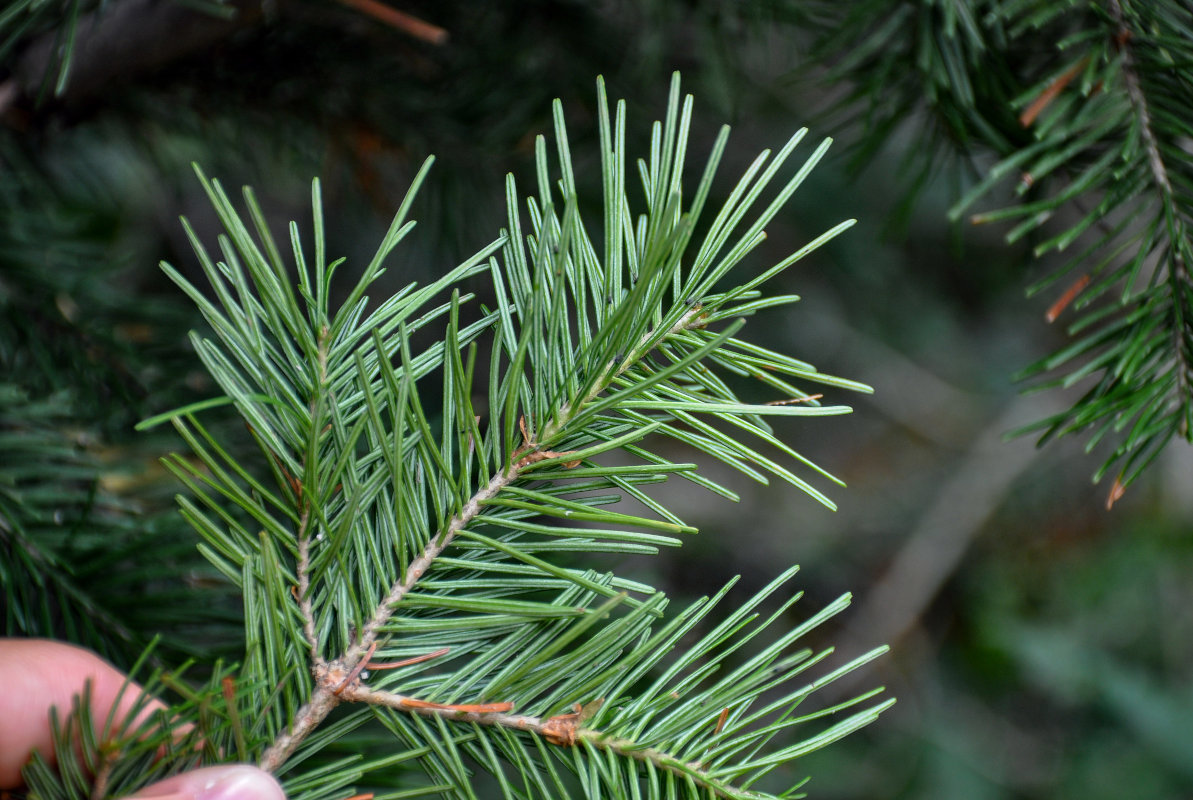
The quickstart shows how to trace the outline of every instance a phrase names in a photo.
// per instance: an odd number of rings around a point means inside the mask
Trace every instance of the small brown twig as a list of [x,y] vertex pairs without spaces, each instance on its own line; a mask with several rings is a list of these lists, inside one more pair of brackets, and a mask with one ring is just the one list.
[[398,706],[404,710],[414,711],[421,710],[450,713],[454,715],[463,714],[480,714],[505,713],[513,710],[515,704],[507,701],[492,703],[468,704],[445,704],[421,700],[410,697],[401,697],[401,701]]
[[402,31],[411,36],[434,45],[443,45],[450,38],[447,30],[411,15],[392,8],[376,0],[339,0],[340,3],[368,15],[381,22]]
[[368,662],[365,667],[370,670],[385,670],[394,669],[426,661],[437,658],[450,652],[450,647],[445,647],[438,650],[418,656],[395,662],[385,663]]
[[[540,450],[529,434],[524,415],[519,420],[519,428],[523,437],[523,444],[512,454],[512,460],[519,469],[544,460],[569,456],[580,451],[566,451]],[[564,469],[570,469],[576,467],[581,463],[582,459],[576,459],[563,462]]]
[[1121,476],[1115,478],[1107,497],[1106,506],[1107,511],[1111,510],[1116,502],[1121,499],[1125,492],[1125,488],[1121,481]]
[[1070,285],[1057,301],[1046,311],[1045,318],[1048,323],[1053,323],[1068,306],[1089,283],[1091,279],[1089,275],[1085,274],[1080,277]]
[[1030,127],[1045,108],[1053,102],[1060,93],[1085,67],[1089,60],[1088,56],[1083,58],[1051,82],[1040,94],[1020,115],[1019,122],[1025,128]]
[[449,704],[426,701],[397,693],[375,690],[358,683],[345,688],[341,694],[342,699],[351,702],[360,702],[392,708],[411,713],[485,725],[504,727],[533,732],[560,746],[569,746],[576,743],[580,724],[585,717],[584,713],[593,703],[582,707],[576,703],[574,712],[546,718],[524,715],[511,714],[515,704],[508,702],[466,704]]
[[508,727],[541,733],[545,721],[538,717],[510,714],[514,707],[512,702],[465,704],[448,704],[425,701],[397,693],[375,690],[359,684],[345,688],[340,697],[346,701],[359,702],[388,707],[425,716],[438,716],[453,720]]

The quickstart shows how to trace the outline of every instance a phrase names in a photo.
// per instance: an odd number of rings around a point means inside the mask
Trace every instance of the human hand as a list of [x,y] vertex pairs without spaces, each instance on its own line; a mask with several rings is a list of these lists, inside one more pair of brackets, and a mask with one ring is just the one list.
[[[91,679],[91,717],[100,724],[106,719],[125,680],[124,675],[90,651],[62,643],[36,639],[0,639],[0,792],[21,786],[20,770],[35,750],[46,759],[54,758],[48,709],[55,705],[61,714],[70,709],[73,696],[82,692],[86,680]],[[285,796],[274,776],[252,765],[232,764],[198,769],[169,778],[141,789],[133,797],[177,800],[285,800]],[[120,699],[115,720],[124,720],[136,699],[139,688],[133,683]],[[163,707],[160,702],[153,701],[150,710]]]

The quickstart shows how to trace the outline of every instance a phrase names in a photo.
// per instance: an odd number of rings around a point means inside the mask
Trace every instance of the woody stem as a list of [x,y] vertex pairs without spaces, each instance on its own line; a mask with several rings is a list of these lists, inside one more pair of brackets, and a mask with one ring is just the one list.
[[[521,468],[516,463],[495,476],[465,504],[438,534],[432,537],[418,557],[409,564],[403,577],[394,584],[359,633],[354,643],[334,662],[350,674],[367,656],[371,648],[376,645],[381,630],[391,617],[395,606],[418,582],[453,539],[481,511],[481,506],[517,478]],[[342,677],[335,682],[320,680],[310,699],[296,714],[288,730],[281,733],[262,756],[259,766],[266,771],[274,772],[290,757],[300,744],[345,697],[347,690],[336,693],[343,681]]]

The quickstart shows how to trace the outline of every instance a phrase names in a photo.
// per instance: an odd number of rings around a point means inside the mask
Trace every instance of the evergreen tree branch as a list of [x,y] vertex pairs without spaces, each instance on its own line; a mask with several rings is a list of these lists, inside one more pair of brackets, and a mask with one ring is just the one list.
[[[1154,183],[1158,190],[1168,227],[1179,237],[1187,236],[1187,217],[1177,205],[1172,184],[1153,125],[1149,104],[1141,83],[1135,56],[1131,49],[1132,32],[1127,23],[1120,0],[1108,0],[1108,7],[1118,28],[1116,40],[1121,56],[1121,69],[1128,98],[1138,117],[1140,131]],[[1187,318],[1185,311],[1193,311],[1193,306],[1186,310],[1182,301],[1193,287],[1185,259],[1185,246],[1180,240],[1170,243],[1167,258],[1161,260],[1173,298],[1172,350],[1176,358],[1175,405],[1193,402],[1193,389],[1189,383],[1193,378],[1193,353],[1185,340],[1189,335],[1187,327],[1193,325],[1193,319]]]
[[[1108,0],[1108,7],[1118,30],[1115,41],[1122,58],[1121,67],[1125,88],[1132,105],[1139,119],[1141,135],[1143,139],[1152,176],[1165,201],[1165,205],[1171,208],[1173,192],[1167,169],[1162,158],[1158,141],[1154,131],[1148,102],[1140,82],[1135,57],[1130,43],[1133,34],[1127,23],[1119,0]],[[1079,62],[1079,67],[1084,67],[1084,62]]]
[[304,507],[296,534],[297,556],[296,569],[297,581],[297,597],[303,622],[303,633],[310,650],[312,664],[319,665],[322,661],[319,645],[314,614],[310,596],[310,536],[309,527],[311,514],[309,507]]
[[0,198],[7,223],[0,235],[0,419],[4,455],[0,461],[0,631],[7,635],[64,639],[93,649],[116,664],[127,665],[144,648],[152,630],[167,632],[156,656],[167,660],[201,652],[209,656],[237,639],[243,627],[233,590],[212,580],[211,566],[195,551],[191,534],[171,506],[168,476],[153,467],[167,437],[128,440],[128,427],[145,412],[146,398],[168,404],[183,395],[188,353],[169,331],[194,323],[191,313],[170,303],[134,302],[132,288],[141,282],[129,272],[127,245],[100,186],[86,179],[59,184],[28,150],[9,140],[0,155]]
[[[627,352],[620,353],[604,365],[589,391],[575,403],[567,402],[551,415],[551,422],[542,429],[543,441],[549,442],[559,437],[573,418],[589,403],[594,400],[624,373],[643,358],[659,341],[652,330],[641,336]],[[678,335],[690,330],[703,329],[707,323],[707,313],[703,311],[699,303],[693,301],[692,305],[665,334],[664,338]]]
[[[288,475],[293,484],[292,488],[301,508],[296,536],[297,558],[296,569],[299,610],[303,621],[303,633],[310,648],[312,667],[317,669],[323,667],[325,662],[321,654],[314,613],[310,595],[310,544],[311,502],[309,497],[304,497],[303,486]],[[320,328],[316,343],[316,373],[314,382],[316,390],[308,408],[312,420],[318,420],[320,405],[329,401],[327,365],[328,349],[328,329],[325,323]],[[308,448],[308,453],[316,451],[318,440],[313,440]],[[304,458],[304,475],[306,463]]]
[[[1068,279],[1043,316],[1049,324],[1069,313],[1069,344],[1020,372],[1018,380],[1051,373],[1042,386],[1063,389],[1087,382],[1088,388],[1068,409],[1011,433],[1040,432],[1039,444],[1072,433],[1088,433],[1087,450],[1108,441],[1108,452],[1094,476],[1097,481],[1114,469],[1109,507],[1177,435],[1193,443],[1193,287],[1187,266],[1193,252],[1189,229],[1193,209],[1187,142],[1192,133],[1185,110],[1193,101],[1187,70],[1193,50],[1187,33],[1193,17],[1186,3],[1170,0],[1142,3],[1113,0],[1058,4],[1041,0],[986,4],[970,0],[940,6],[927,0],[870,0],[823,19],[823,40],[833,52],[848,52],[830,72],[830,79],[853,86],[839,110],[863,109],[873,120],[862,135],[861,154],[874,155],[897,125],[926,118],[948,135],[919,159],[930,164],[943,152],[961,155],[965,163],[986,150],[1001,159],[957,201],[948,214],[954,220],[1001,183],[1016,177],[1015,199],[1007,206],[970,216],[975,224],[1014,221],[1007,242],[1038,236],[1034,256],[1080,249],[1027,290],[1030,296]],[[915,35],[897,39],[902,23],[913,16],[917,21]],[[915,70],[902,69],[914,51]]]
[[[758,212],[753,209],[805,134],[799,131],[775,156],[760,154],[718,213],[694,257],[686,251],[726,136],[720,136],[700,185],[685,211],[681,185],[692,98],[682,104],[676,79],[665,122],[656,123],[651,158],[640,166],[648,212],[632,218],[625,188],[624,103],[613,117],[600,84],[606,252],[600,258],[582,225],[561,107],[555,106],[559,182],[552,182],[544,137],[535,142],[539,194],[526,202],[530,230],[524,229],[514,180],[507,183],[509,225],[494,242],[427,287],[409,286],[375,305],[366,296],[386,257],[413,225],[405,218],[430,162],[417,177],[375,256],[338,308],[331,308],[331,279],[341,262],[327,262],[320,183],[313,183],[314,253],[290,227],[298,281],[291,278],[250,191],[245,192],[253,233],[217,182],[200,177],[226,229],[217,263],[188,230],[212,292],[202,292],[168,265],[165,271],[195,301],[214,331],[214,338],[193,337],[199,355],[258,443],[274,485],[231,456],[195,415],[218,401],[205,401],[144,423],[171,419],[196,458],[166,461],[193,494],[179,499],[211,562],[245,594],[244,703],[261,709],[250,729],[226,738],[280,775],[333,740],[328,715],[348,700],[361,707],[340,718],[354,725],[371,715],[422,752],[419,761],[436,782],[468,792],[464,754],[499,777],[507,767],[525,775],[561,759],[581,782],[593,780],[584,761],[609,757],[618,769],[595,779],[594,794],[623,796],[641,779],[737,797],[784,760],[826,743],[873,719],[888,703],[854,712],[810,738],[769,753],[763,747],[776,736],[871,698],[871,693],[830,710],[795,714],[808,693],[877,654],[871,653],[803,686],[788,683],[830,654],[791,649],[800,636],[848,604],[844,597],[746,659],[734,654],[784,614],[798,595],[757,625],[755,608],[795,574],[791,569],[691,648],[675,647],[725,593],[697,603],[656,627],[668,601],[650,586],[561,564],[556,552],[650,553],[696,530],[639,488],[693,470],[647,451],[640,443],[653,432],[677,439],[763,482],[772,474],[829,504],[804,478],[714,423],[748,434],[805,464],[816,466],[771,434],[764,418],[847,413],[792,384],[796,379],[865,392],[868,388],[737,338],[746,315],[796,299],[764,296],[758,287],[846,228],[842,222],[769,269],[732,287],[725,276],[764,239],[764,228],[824,153],[824,142]],[[457,283],[483,271],[492,279],[496,307],[467,324]],[[713,367],[760,380],[782,398],[768,403],[744,402]],[[486,415],[475,409],[478,337],[492,338]],[[638,516],[605,508],[626,493],[644,502],[655,516]],[[412,333],[441,325],[440,339],[418,354],[411,352]],[[595,459],[618,449],[637,455],[640,465],[604,467]],[[442,411],[423,407],[427,377],[441,380]],[[585,726],[566,709],[604,699]]]
[[[27,634],[38,632],[24,618],[23,609],[33,609],[32,597],[20,597],[17,590],[26,575],[37,575],[37,585],[30,588],[29,594],[37,593],[46,608],[56,601],[58,614],[71,617],[77,615],[89,639],[99,645],[104,643],[100,640],[112,637],[127,645],[136,640],[133,632],[93,597],[77,585],[75,581],[51,555],[46,553],[18,528],[10,527],[14,521],[5,498],[0,498],[0,573],[6,588],[6,632],[12,634]],[[42,617],[54,617],[53,613],[43,612]],[[68,624],[79,624],[72,618]]]
[[[435,536],[408,568],[404,579],[394,584],[353,643],[343,654],[329,662],[316,661],[313,666],[317,677],[316,692],[290,725],[265,752],[260,761],[261,768],[271,772],[276,771],[341,700],[353,698],[352,692],[345,698],[344,693],[377,646],[380,630],[391,617],[399,602],[413,589],[455,537],[480,511],[483,503],[496,495],[519,476],[521,467],[516,463],[490,480],[488,484],[468,501],[460,513],[453,517],[439,535]],[[306,623],[313,632],[314,622],[312,616]],[[304,580],[305,572],[299,569],[300,581]]]
[[[389,693],[373,693],[354,684],[371,655],[385,641],[378,636],[404,597],[411,592],[460,531],[466,528],[482,511],[484,504],[519,479],[526,468],[551,459],[569,459],[575,454],[541,450],[537,443],[524,439],[523,445],[512,454],[510,465],[488,481],[426,546],[407,568],[404,578],[393,585],[349,648],[328,663],[319,656],[314,617],[309,598],[309,504],[304,506],[297,533],[298,559],[297,563],[298,591],[305,634],[311,645],[312,668],[316,676],[316,693],[301,710],[291,724],[263,754],[259,766],[268,771],[275,772],[341,700],[373,702],[404,710],[447,714],[450,719],[511,726],[502,716],[468,711],[472,716],[457,717],[459,706],[432,707],[411,705],[411,699]],[[627,369],[643,357],[651,337],[643,337],[623,360],[608,364],[587,395],[574,406],[567,404],[552,416],[554,427],[544,428],[543,435],[546,440],[566,435],[568,422]],[[701,308],[697,305],[683,314],[668,333],[675,334],[700,326]],[[326,385],[326,335],[320,335],[317,362],[320,388]],[[521,729],[539,731],[544,722]],[[318,403],[311,401],[312,415]]]
[[743,790],[710,774],[705,764],[698,761],[685,761],[657,748],[645,747],[634,739],[608,735],[599,731],[580,727],[586,710],[577,703],[573,712],[546,717],[505,713],[499,710],[487,710],[482,706],[454,706],[429,703],[395,693],[375,690],[358,685],[346,689],[342,694],[343,700],[365,703],[456,723],[507,728],[511,730],[536,734],[553,745],[564,747],[581,747],[592,751],[612,753],[624,758],[649,764],[660,770],[692,781],[715,797],[739,800],[769,797],[764,794]]

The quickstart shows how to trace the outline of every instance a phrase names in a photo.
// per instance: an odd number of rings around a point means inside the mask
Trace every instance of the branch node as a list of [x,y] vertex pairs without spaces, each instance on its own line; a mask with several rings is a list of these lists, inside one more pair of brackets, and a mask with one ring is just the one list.
[[375,640],[370,643],[366,652],[350,669],[343,659],[338,659],[325,666],[321,672],[317,669],[316,674],[317,679],[335,695],[339,696],[349,687],[359,683],[360,676],[365,669],[369,660],[375,651],[377,644]]

